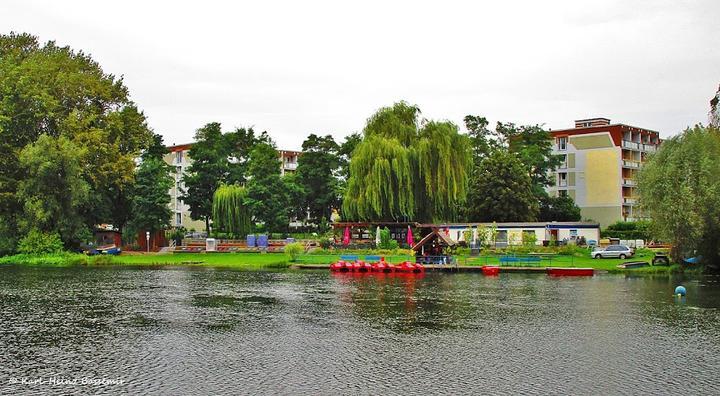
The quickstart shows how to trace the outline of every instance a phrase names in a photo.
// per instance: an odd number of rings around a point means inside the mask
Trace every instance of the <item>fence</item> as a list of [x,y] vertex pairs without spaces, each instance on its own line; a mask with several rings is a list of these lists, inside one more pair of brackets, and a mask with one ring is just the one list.
[[492,255],[468,257],[465,256],[458,259],[460,265],[469,266],[497,265],[502,266],[531,267],[566,266],[574,266],[575,257],[571,255],[543,254],[533,254],[521,255],[509,254],[507,255]]

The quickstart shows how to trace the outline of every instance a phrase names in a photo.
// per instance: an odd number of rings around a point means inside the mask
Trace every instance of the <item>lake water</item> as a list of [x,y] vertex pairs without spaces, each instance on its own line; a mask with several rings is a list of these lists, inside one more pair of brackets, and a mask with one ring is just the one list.
[[[720,394],[720,281],[716,276],[687,279],[663,277],[603,275],[590,278],[550,278],[543,275],[510,274],[492,278],[474,274],[428,274],[423,277],[408,276],[336,275],[318,271],[254,272],[190,268],[34,268],[0,267],[0,393],[5,394],[219,394],[440,394],[477,393],[508,394]],[[670,294],[680,282],[688,288],[688,298],[678,299]]]

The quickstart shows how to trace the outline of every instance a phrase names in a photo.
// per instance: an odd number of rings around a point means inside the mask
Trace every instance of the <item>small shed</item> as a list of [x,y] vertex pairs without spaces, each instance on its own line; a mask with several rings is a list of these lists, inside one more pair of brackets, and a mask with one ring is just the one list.
[[447,232],[436,227],[432,227],[430,233],[425,236],[413,246],[416,257],[416,262],[428,264],[447,264],[452,262],[452,254],[458,243],[449,237]]

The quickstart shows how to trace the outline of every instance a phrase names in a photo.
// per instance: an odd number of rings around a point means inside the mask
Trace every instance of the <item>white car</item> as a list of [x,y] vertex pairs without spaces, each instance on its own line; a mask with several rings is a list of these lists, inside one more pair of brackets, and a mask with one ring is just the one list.
[[611,245],[604,248],[594,250],[591,254],[592,258],[600,259],[601,258],[617,258],[624,259],[628,258],[633,257],[634,251],[630,248],[626,246],[622,245]]

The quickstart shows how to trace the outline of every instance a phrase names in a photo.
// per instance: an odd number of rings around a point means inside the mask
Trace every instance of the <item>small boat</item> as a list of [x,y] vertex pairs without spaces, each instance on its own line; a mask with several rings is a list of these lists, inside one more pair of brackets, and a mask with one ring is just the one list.
[[372,270],[372,265],[363,261],[357,261],[354,266],[355,272],[371,272]]
[[593,276],[595,271],[591,268],[568,268],[548,267],[546,270],[548,275],[553,276]]
[[408,261],[406,261],[395,267],[395,272],[408,273],[423,273],[425,270],[424,266],[420,264],[416,263],[412,263]]
[[387,263],[384,259],[381,259],[380,261],[372,264],[372,272],[390,273],[395,271],[395,265]]
[[330,269],[331,271],[336,272],[351,272],[353,269],[353,263],[341,260],[337,262],[332,264],[331,263]]
[[490,266],[486,265],[481,267],[483,274],[487,276],[495,276],[499,275],[500,267],[498,266]]
[[626,269],[645,267],[650,265],[649,263],[642,261],[630,261],[632,262],[627,262],[620,264],[616,266],[617,268]]

